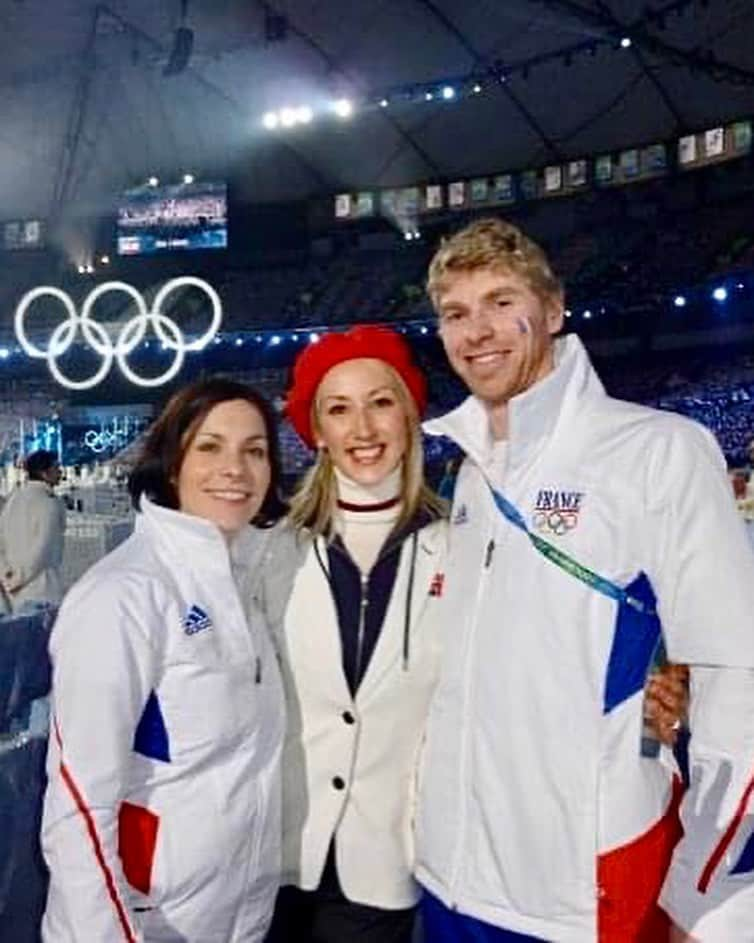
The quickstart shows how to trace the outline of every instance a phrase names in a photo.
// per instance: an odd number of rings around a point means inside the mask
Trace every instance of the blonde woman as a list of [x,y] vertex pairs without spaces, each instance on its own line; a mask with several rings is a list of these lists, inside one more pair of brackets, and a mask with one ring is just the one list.
[[[436,681],[441,645],[432,613],[443,592],[444,527],[441,504],[423,482],[420,418],[426,402],[424,377],[412,362],[407,344],[394,332],[374,327],[359,327],[343,334],[330,334],[306,350],[297,360],[287,412],[303,441],[317,449],[317,460],[292,502],[288,529],[267,566],[273,599],[280,607],[280,642],[288,711],[288,730],[284,752],[283,888],[270,940],[333,943],[409,943],[419,891],[411,876],[414,776],[428,705]],[[289,601],[279,582],[293,558],[296,564]]]

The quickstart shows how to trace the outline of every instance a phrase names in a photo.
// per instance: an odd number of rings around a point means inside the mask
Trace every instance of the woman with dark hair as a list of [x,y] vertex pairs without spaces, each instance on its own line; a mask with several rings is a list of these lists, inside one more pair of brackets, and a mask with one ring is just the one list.
[[279,464],[275,424],[267,402],[248,386],[223,379],[208,379],[177,392],[151,428],[128,486],[138,512],[134,535],[96,565],[69,591],[50,638],[53,667],[52,716],[42,842],[51,877],[42,933],[46,943],[255,943],[263,939],[272,913],[278,879],[280,847],[279,768],[284,726],[284,699],[264,617],[254,603],[248,568],[261,533],[248,524],[271,525],[282,509],[278,493]]

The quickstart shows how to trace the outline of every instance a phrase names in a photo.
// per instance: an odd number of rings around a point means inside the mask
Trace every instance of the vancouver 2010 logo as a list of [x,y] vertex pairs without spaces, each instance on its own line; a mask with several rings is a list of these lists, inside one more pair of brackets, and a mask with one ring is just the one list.
[[[15,332],[21,348],[32,358],[46,360],[51,374],[62,386],[75,390],[90,389],[103,381],[111,369],[114,359],[126,378],[135,385],[155,387],[170,381],[181,369],[186,353],[203,349],[216,335],[222,321],[222,304],[216,290],[204,280],[193,276],[181,276],[167,282],[155,295],[150,308],[139,290],[125,282],[113,281],[102,284],[93,289],[84,301],[79,314],[70,295],[54,286],[39,286],[23,296],[15,312]],[[201,336],[189,341],[176,322],[161,311],[165,302],[172,292],[184,286],[198,288],[208,296],[212,309],[211,324]],[[55,327],[44,348],[31,342],[26,331],[26,318],[33,303],[46,295],[59,300],[68,317]],[[174,352],[172,362],[163,372],[155,376],[144,377],[128,364],[128,357],[142,341],[150,325],[164,349]],[[95,304],[103,295],[114,292],[124,293],[133,303],[137,313],[121,326],[114,340],[106,327],[93,318],[92,311]],[[57,362],[75,343],[79,329],[85,343],[101,358],[101,363],[92,375],[84,379],[73,379],[65,375]]]

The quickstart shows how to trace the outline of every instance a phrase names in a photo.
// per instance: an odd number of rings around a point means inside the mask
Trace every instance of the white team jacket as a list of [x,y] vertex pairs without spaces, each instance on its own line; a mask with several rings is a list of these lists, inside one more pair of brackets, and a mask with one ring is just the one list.
[[[350,901],[387,909],[410,908],[420,895],[412,876],[415,775],[430,699],[436,683],[442,646],[435,613],[444,585],[445,521],[437,521],[419,529],[410,614],[409,658],[404,665],[404,633],[412,541],[409,536],[403,545],[396,578],[380,636],[355,698],[351,697],[343,672],[338,618],[330,591],[309,539],[304,539],[302,559],[285,612],[280,640],[288,719],[283,765],[283,881],[311,891],[319,885],[331,839],[336,835],[337,870],[342,889]],[[285,564],[281,557],[283,542],[264,566],[278,576]],[[326,543],[320,538],[320,556],[327,563]]]
[[25,604],[33,602],[58,604],[62,596],[60,571],[64,547],[65,507],[45,482],[32,480],[27,482],[11,494],[0,515],[0,565],[12,569],[22,587],[10,596],[14,611],[21,609]]
[[[134,534],[87,573],[67,595],[52,633],[53,701],[42,844],[52,877],[43,927],[44,943],[256,943],[265,937],[278,884],[280,844],[280,758],[284,728],[284,699],[274,652],[264,620],[250,604],[247,620],[224,537],[211,523],[143,501]],[[234,544],[233,557],[243,563],[255,535],[250,527]]]
[[[660,890],[675,836],[669,814],[672,764],[640,756],[642,688],[651,639],[617,604],[551,562],[496,510],[485,477],[490,435],[483,405],[472,397],[451,414],[426,424],[429,433],[450,435],[468,454],[457,481],[450,526],[447,589],[436,628],[447,640],[441,677],[431,709],[421,777],[417,845],[418,879],[447,904],[494,925],[559,943],[659,941],[638,931]],[[653,588],[670,658],[692,666],[692,787],[682,805],[686,834],[675,852],[661,901],[677,922],[706,943],[754,941],[754,560],[735,510],[720,452],[707,432],[687,419],[607,398],[577,337],[558,341],[556,371],[510,403],[507,463],[499,488],[521,513],[529,529],[598,574],[641,595],[643,572]]]

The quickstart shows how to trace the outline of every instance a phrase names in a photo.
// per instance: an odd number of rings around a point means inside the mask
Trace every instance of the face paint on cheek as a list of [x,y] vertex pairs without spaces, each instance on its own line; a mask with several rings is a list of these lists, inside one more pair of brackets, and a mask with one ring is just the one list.
[[519,332],[522,335],[528,335],[530,332],[529,324],[523,317],[517,317],[516,321]]

